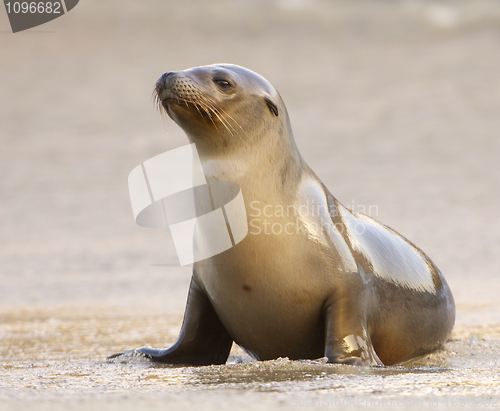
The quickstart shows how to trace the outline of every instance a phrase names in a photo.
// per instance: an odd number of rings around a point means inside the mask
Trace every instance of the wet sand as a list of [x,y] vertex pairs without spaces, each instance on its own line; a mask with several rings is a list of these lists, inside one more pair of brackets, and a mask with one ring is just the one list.
[[[10,34],[6,14],[0,12],[0,175],[0,370],[0,409],[14,410],[103,409],[181,409],[396,408],[433,408],[500,407],[499,401],[483,402],[499,395],[500,353],[500,216],[500,115],[500,3],[493,1],[455,2],[373,1],[168,1],[145,5],[133,1],[105,2],[87,0],[63,17],[24,33]],[[307,162],[342,203],[358,211],[369,210],[371,215],[411,239],[435,261],[451,286],[457,305],[457,320],[452,340],[439,352],[400,367],[364,368],[287,361],[253,362],[236,346],[226,366],[183,368],[158,367],[133,356],[110,362],[105,358],[114,352],[143,345],[166,346],[175,341],[180,327],[191,269],[179,266],[168,231],[142,229],[134,224],[128,196],[127,174],[143,160],[188,142],[174,123],[162,121],[151,99],[153,83],[162,72],[218,62],[238,63],[262,74],[276,86],[287,104],[297,143]]]
[[480,327],[457,326],[452,339],[439,352],[400,366],[388,367],[353,367],[284,360],[256,362],[236,348],[225,366],[195,367],[172,367],[153,364],[141,357],[129,355],[106,361],[106,356],[123,348],[142,345],[145,341],[156,346],[174,342],[177,335],[180,317],[154,313],[146,319],[130,309],[109,310],[109,306],[88,309],[24,311],[2,313],[3,323],[1,327],[3,368],[0,392],[3,409],[19,410],[24,407],[32,409],[165,409],[193,408],[212,409],[265,409],[305,407],[319,407],[415,408],[420,405],[429,408],[455,408],[473,405],[494,408],[499,395],[500,375],[500,326]]

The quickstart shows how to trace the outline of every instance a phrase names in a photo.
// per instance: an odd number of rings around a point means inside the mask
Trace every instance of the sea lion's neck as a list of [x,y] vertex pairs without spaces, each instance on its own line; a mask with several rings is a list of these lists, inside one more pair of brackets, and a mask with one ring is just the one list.
[[239,184],[244,191],[252,191],[257,188],[261,191],[276,192],[294,190],[299,183],[303,172],[306,166],[292,138],[282,143],[278,142],[271,144],[267,141],[247,147],[239,147],[239,149],[224,153],[218,153],[214,155],[206,154],[200,149],[199,153],[205,175],[208,181],[231,181]]

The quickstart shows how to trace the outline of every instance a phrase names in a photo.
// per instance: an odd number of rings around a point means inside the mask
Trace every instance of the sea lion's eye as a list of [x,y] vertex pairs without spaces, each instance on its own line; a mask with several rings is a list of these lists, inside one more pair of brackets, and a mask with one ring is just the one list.
[[277,116],[279,115],[278,108],[274,101],[270,98],[267,97],[263,100],[265,100],[268,107],[271,113]]
[[232,86],[230,82],[226,80],[222,79],[214,79],[214,83],[218,86],[223,90],[227,90],[231,88]]

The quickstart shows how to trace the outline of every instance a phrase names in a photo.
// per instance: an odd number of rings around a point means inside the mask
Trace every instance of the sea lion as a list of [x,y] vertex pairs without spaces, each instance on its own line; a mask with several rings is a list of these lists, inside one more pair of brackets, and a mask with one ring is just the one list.
[[155,84],[158,103],[186,133],[191,143],[196,144],[207,181],[233,181],[241,187],[249,220],[250,231],[245,239],[225,252],[194,264],[192,277],[183,324],[178,341],[168,349],[139,348],[135,351],[155,361],[183,365],[224,364],[234,341],[259,361],[285,357],[292,359],[316,359],[325,356],[328,362],[356,365],[389,365],[402,363],[435,350],[447,341],[454,324],[455,308],[451,291],[440,271],[422,251],[398,233],[367,216],[350,210],[337,201],[302,158],[295,143],[286,107],[276,89],[263,77],[241,66],[221,64],[193,68],[185,71],[164,73]]

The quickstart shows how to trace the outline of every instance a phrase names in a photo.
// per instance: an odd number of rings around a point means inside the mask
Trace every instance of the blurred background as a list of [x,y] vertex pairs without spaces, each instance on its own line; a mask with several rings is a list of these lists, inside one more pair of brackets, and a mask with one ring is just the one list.
[[181,130],[156,112],[152,97],[153,84],[163,72],[222,62],[242,65],[263,75],[278,89],[288,107],[297,143],[307,162],[342,204],[355,209],[371,206],[371,215],[410,239],[429,255],[447,278],[457,301],[459,326],[500,325],[500,137],[500,2],[494,0],[458,1],[376,0],[272,0],[109,1],[85,0],[65,16],[27,31],[12,35],[6,13],[0,10],[0,310],[5,319],[14,313],[55,310],[66,315],[80,311],[97,318],[110,312],[182,315],[191,269],[179,266],[168,230],[147,230],[134,225],[126,178],[132,169],[146,159],[188,142]]

